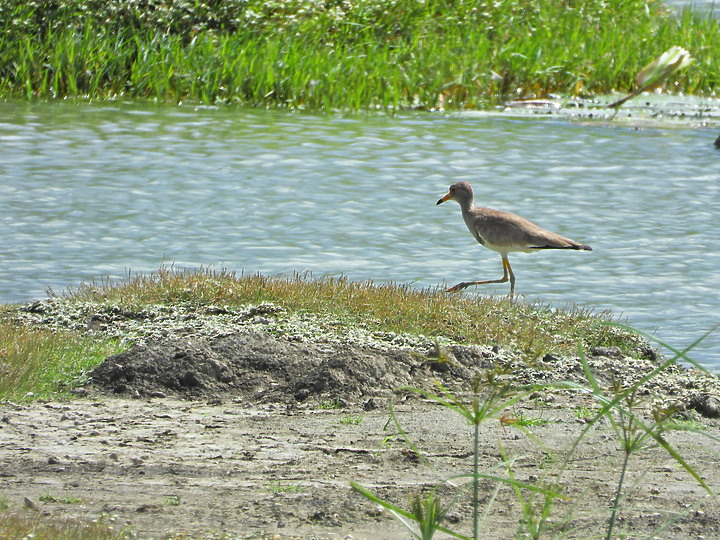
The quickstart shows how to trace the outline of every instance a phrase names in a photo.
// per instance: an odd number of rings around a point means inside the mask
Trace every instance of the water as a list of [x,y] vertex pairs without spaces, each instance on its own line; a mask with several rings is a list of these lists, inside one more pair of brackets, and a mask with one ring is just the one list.
[[664,0],[664,4],[665,4],[676,12],[680,12],[684,9],[690,9],[701,12],[709,12],[716,16],[718,13],[718,4],[717,0]]
[[[81,282],[157,270],[162,264],[183,268],[205,267],[271,275],[310,271],[316,276],[343,274],[354,280],[395,281],[423,288],[502,276],[500,256],[479,246],[466,231],[456,203],[435,204],[453,181],[464,180],[474,184],[478,203],[519,213],[554,231],[593,246],[594,252],[547,252],[510,255],[519,293],[529,302],[539,301],[561,307],[574,303],[599,310],[609,309],[635,326],[682,349],[720,321],[720,254],[716,237],[720,216],[720,154],[712,147],[719,130],[667,124],[639,129],[626,124],[570,121],[555,116],[527,118],[488,114],[409,114],[394,118],[375,116],[338,117],[219,108],[157,107],[126,104],[95,105],[2,103],[0,111],[0,302],[9,303],[44,297],[48,286],[57,292]],[[692,357],[715,369],[720,368],[720,331],[697,347]],[[507,294],[507,284],[483,287],[483,293]]]

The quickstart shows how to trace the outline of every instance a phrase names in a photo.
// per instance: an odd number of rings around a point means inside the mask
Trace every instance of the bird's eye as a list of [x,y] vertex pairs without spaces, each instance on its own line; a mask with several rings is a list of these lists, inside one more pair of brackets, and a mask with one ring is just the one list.
[[455,187],[451,187],[450,190],[451,193],[454,193],[455,191]]

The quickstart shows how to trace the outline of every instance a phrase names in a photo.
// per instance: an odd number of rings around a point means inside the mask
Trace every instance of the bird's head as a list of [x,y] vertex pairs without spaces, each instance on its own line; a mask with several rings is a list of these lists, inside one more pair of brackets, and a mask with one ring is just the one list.
[[438,200],[436,204],[438,205],[449,200],[454,200],[463,205],[464,202],[469,202],[471,203],[474,197],[472,186],[466,182],[457,182],[450,186],[448,193]]

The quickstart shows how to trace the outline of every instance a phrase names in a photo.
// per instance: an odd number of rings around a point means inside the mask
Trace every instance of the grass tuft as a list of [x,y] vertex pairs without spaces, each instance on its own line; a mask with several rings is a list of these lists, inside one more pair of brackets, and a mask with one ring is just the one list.
[[95,366],[108,356],[122,350],[115,340],[105,340],[71,332],[58,332],[16,324],[4,319],[0,324],[0,399],[7,400],[42,399],[65,393],[80,383],[85,372]]
[[446,337],[459,342],[509,347],[522,352],[530,362],[539,356],[554,352],[575,352],[578,341],[587,347],[605,346],[634,347],[641,341],[629,330],[606,324],[611,319],[608,313],[595,314],[589,309],[574,307],[559,309],[517,302],[505,297],[471,297],[447,294],[437,289],[419,289],[395,283],[354,282],[342,277],[324,277],[316,279],[306,275],[296,275],[286,278],[257,275],[239,275],[222,270],[178,271],[164,268],[155,273],[131,276],[123,281],[87,284],[66,292],[64,296],[71,301],[124,305],[136,310],[148,305],[187,303],[196,306],[223,306],[232,308],[269,302],[291,312],[307,312],[331,315],[350,325],[357,324],[376,330],[420,334],[432,337]]

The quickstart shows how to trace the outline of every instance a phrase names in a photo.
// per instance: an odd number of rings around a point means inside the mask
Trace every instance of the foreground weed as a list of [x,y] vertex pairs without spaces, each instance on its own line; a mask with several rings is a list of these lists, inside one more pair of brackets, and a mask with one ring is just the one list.
[[[473,428],[473,468],[471,476],[472,484],[473,516],[473,538],[478,538],[480,533],[479,488],[480,479],[485,476],[479,469],[479,443],[480,439],[479,430],[481,424],[490,419],[498,419],[502,420],[505,409],[512,408],[519,400],[533,392],[535,388],[527,389],[518,389],[497,381],[493,372],[489,372],[484,379],[478,377],[474,380],[473,387],[474,396],[469,405],[465,404],[454,395],[441,387],[441,394],[436,394],[417,389],[411,389],[438,403],[442,404],[464,417]],[[511,478],[508,482],[516,487],[520,484]]]
[[522,512],[522,517],[520,529],[520,537],[526,536],[534,540],[540,538],[544,533],[544,525],[549,519],[553,509],[555,500],[560,496],[560,492],[556,485],[549,491],[541,492],[542,498],[540,504],[536,504],[534,497],[535,493],[532,493],[527,497],[520,483],[516,482],[514,470],[513,466],[514,462],[508,458],[507,454],[501,442],[500,445],[500,450],[506,469],[507,474],[511,481],[511,485]]
[[[716,326],[685,349],[679,350],[643,332],[635,331],[646,338],[657,342],[665,348],[675,353],[674,357],[666,361],[628,388],[622,388],[614,383],[609,395],[603,392],[588,363],[583,350],[579,347],[579,355],[590,387],[582,387],[568,382],[568,387],[576,387],[589,394],[598,402],[600,409],[587,425],[567,455],[571,455],[584,438],[590,428],[603,418],[607,419],[618,438],[623,455],[623,461],[618,479],[605,537],[608,540],[614,537],[619,513],[624,499],[625,479],[629,469],[632,456],[649,447],[651,443],[663,449],[673,458],[680,468],[684,470],[711,496],[716,496],[700,475],[664,437],[664,433],[677,428],[678,424],[673,419],[676,412],[673,408],[653,410],[652,422],[645,421],[633,411],[637,398],[637,393],[642,386],[673,365],[681,358],[703,371],[708,371],[688,356],[689,352],[718,327]],[[717,442],[720,438],[714,436],[690,425],[683,425],[682,429],[703,435]],[[682,516],[679,516],[660,527],[664,529]]]
[[[493,469],[489,471],[481,471],[479,461],[480,425],[491,419],[501,420],[504,410],[511,408],[520,400],[533,392],[535,388],[516,388],[496,380],[494,373],[491,372],[483,378],[477,376],[473,383],[473,398],[467,403],[438,384],[439,392],[435,393],[411,387],[403,387],[399,390],[417,393],[450,409],[463,417],[473,428],[473,465],[470,473],[453,476],[444,481],[447,485],[457,488],[455,481],[470,479],[473,509],[473,539],[481,538],[481,520],[479,486],[481,480],[489,480],[499,485],[508,484],[517,489],[526,489],[543,493],[552,499],[557,494],[542,487],[516,481],[512,476],[508,477],[499,476]],[[410,512],[403,510],[388,502],[381,499],[356,483],[351,483],[354,490],[374,502],[388,509],[411,530],[416,538],[429,539],[438,531],[460,538],[470,538],[442,526],[441,522],[447,511],[433,491],[430,495],[424,498],[418,495],[413,499]],[[399,434],[422,463],[430,464],[404,430],[391,407],[390,414]],[[482,521],[487,517],[489,508],[493,504],[498,490],[488,501]],[[416,533],[410,524],[404,517],[415,523],[420,532]],[[512,462],[505,459],[500,465],[509,467]],[[467,491],[464,488],[458,491],[457,498]]]
[[[560,483],[561,474],[568,471],[571,458],[585,440],[589,430],[602,419],[606,419],[617,437],[623,457],[613,501],[608,516],[592,526],[604,529],[600,535],[608,540],[625,534],[617,531],[617,523],[628,493],[638,488],[642,474],[630,485],[626,484],[633,456],[653,446],[661,448],[713,498],[715,494],[699,474],[664,437],[667,432],[680,429],[704,435],[715,442],[720,442],[720,438],[706,431],[702,425],[675,420],[675,408],[654,408],[650,422],[635,412],[639,392],[644,385],[672,366],[681,358],[701,369],[688,355],[689,351],[711,333],[715,328],[683,350],[676,349],[648,335],[623,325],[624,330],[635,332],[675,353],[673,358],[664,362],[628,388],[613,383],[608,392],[602,390],[579,344],[578,352],[589,385],[566,382],[551,387],[577,390],[593,399],[597,405],[581,407],[576,414],[585,420],[585,427],[566,452],[551,454],[546,451],[539,469],[547,472],[554,482],[549,484],[536,477],[536,485],[518,482],[514,470],[516,460],[509,457],[500,440],[501,461],[491,471],[480,471],[478,459],[479,424],[490,419],[498,419],[503,427],[512,426],[526,432],[540,447],[542,443],[523,428],[528,425],[535,425],[534,419],[523,423],[521,415],[510,414],[518,400],[542,387],[514,389],[495,380],[492,373],[484,379],[476,378],[473,397],[469,405],[441,387],[438,393],[411,388],[401,389],[416,392],[460,414],[473,426],[473,468],[471,473],[444,479],[443,485],[455,487],[454,479],[470,478],[473,503],[473,538],[477,539],[501,485],[512,486],[522,514],[516,537],[539,539],[551,534],[573,535],[572,522],[583,507],[583,497],[593,487],[589,484],[571,503],[565,518],[558,519],[555,503],[559,499],[568,499]],[[460,538],[470,538],[441,526],[444,508],[434,494],[423,499],[419,494],[415,498],[409,512],[381,499],[356,483],[350,483],[355,491],[392,512],[411,530],[416,538],[430,538],[438,531]],[[496,490],[487,503],[481,519],[478,485],[480,479],[496,482]],[[391,406],[390,414],[399,434],[422,463],[431,465],[403,429]],[[649,536],[660,537],[662,532],[697,507],[698,502],[683,513],[674,513]],[[503,476],[497,473],[500,468],[505,472]],[[413,522],[420,532],[412,528]]]

